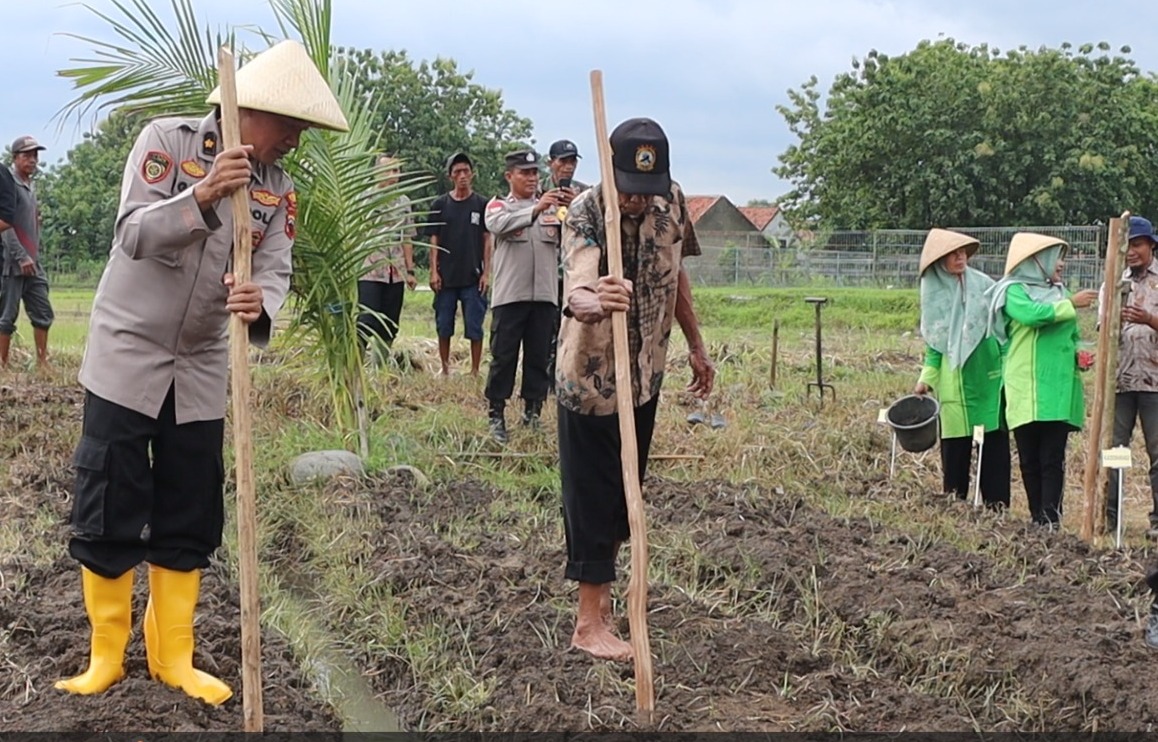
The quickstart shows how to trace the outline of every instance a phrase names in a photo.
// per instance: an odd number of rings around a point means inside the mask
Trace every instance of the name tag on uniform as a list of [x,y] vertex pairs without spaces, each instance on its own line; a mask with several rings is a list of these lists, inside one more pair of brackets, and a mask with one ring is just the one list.
[[540,215],[539,220],[540,224],[547,225],[557,225],[560,223],[557,216],[548,212],[544,212]]

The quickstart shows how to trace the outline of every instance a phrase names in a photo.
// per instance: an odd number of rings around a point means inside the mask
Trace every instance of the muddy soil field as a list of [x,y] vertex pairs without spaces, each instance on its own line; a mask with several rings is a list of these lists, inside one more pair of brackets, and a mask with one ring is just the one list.
[[[0,732],[15,731],[181,731],[242,731],[240,610],[237,587],[222,581],[223,570],[217,565],[204,573],[196,624],[195,665],[219,676],[234,689],[234,697],[220,707],[211,707],[148,678],[140,623],[148,593],[144,567],[138,568],[133,606],[135,627],[126,655],[126,678],[98,697],[76,697],[53,689],[55,680],[81,672],[86,666],[89,634],[81,597],[79,567],[67,555],[68,494],[72,478],[69,446],[78,434],[83,391],[75,388],[0,382],[0,443],[9,468],[0,501],[0,521],[37,534],[37,541],[56,545],[52,553],[31,554],[16,543],[4,543],[0,559]],[[267,629],[262,636],[264,722],[266,731],[336,731],[341,724],[330,707],[316,696],[299,670],[284,639]]]
[[[777,493],[722,484],[649,481],[645,487],[651,533],[690,525],[700,556],[694,569],[703,598],[652,580],[649,605],[659,729],[677,731],[1150,729],[1158,720],[1158,678],[1150,670],[1157,655],[1140,640],[1147,605],[1140,564],[1122,556],[1096,555],[1071,535],[1048,535],[994,519],[992,553],[963,553],[943,545],[885,532],[864,520],[839,521]],[[473,722],[492,730],[630,729],[635,723],[630,665],[602,664],[568,648],[575,592],[561,578],[564,553],[561,547],[530,551],[500,532],[473,535],[478,545],[466,553],[439,534],[437,524],[465,514],[483,519],[498,492],[472,485],[441,489],[418,508],[402,482],[368,495],[367,507],[378,507],[384,525],[376,568],[407,601],[410,617],[470,628],[470,646],[482,674],[498,677],[490,705]],[[405,723],[457,727],[461,720],[429,715],[430,703],[396,663],[361,657]],[[713,590],[740,575],[746,586],[730,593]],[[628,625],[620,604],[620,634],[627,637]]]
[[[1148,730],[1158,723],[1158,674],[1140,636],[1147,606],[1141,563],[1129,556],[1093,552],[1072,536],[1043,534],[1015,522],[961,512],[962,522],[992,534],[982,552],[963,552],[935,540],[860,520],[838,520],[765,482],[749,487],[704,482],[689,485],[649,478],[645,485],[650,528],[656,536],[652,559],[663,562],[666,531],[687,534],[683,588],[653,574],[649,599],[659,729],[671,731]],[[610,730],[634,727],[631,665],[597,662],[568,648],[573,616],[574,587],[562,580],[563,544],[552,539],[515,540],[495,519],[493,505],[507,495],[473,482],[442,484],[420,493],[404,477],[327,492],[333,508],[353,508],[375,519],[369,566],[405,605],[408,625],[442,625],[461,642],[476,677],[492,684],[482,708],[460,713],[432,696],[406,664],[381,652],[354,648],[358,664],[406,728],[473,731]],[[207,571],[198,616],[198,665],[225,678],[236,697],[216,710],[148,679],[139,629],[128,648],[127,679],[97,699],[72,697],[53,690],[53,681],[83,669],[88,644],[76,566],[65,554],[71,445],[80,419],[80,392],[70,386],[13,386],[0,382],[0,445],[8,463],[0,520],[47,535],[55,550],[33,553],[6,541],[0,553],[0,731],[188,731],[241,729],[239,613],[236,590],[219,567]],[[307,684],[284,640],[268,629],[262,639],[266,730],[336,730],[341,722]],[[489,525],[464,535],[445,526],[474,521]],[[888,496],[882,482],[865,482],[864,497]],[[139,573],[134,608],[139,617],[146,599]],[[629,627],[619,604],[621,635]]]

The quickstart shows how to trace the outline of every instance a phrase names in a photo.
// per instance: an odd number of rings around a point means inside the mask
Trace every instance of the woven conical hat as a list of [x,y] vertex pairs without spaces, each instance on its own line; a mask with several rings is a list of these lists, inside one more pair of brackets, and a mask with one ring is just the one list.
[[1066,248],[1070,247],[1068,243],[1058,238],[1035,233],[1020,232],[1015,234],[1011,240],[1005,268],[1004,275],[1009,275],[1014,268],[1029,258],[1046,249],[1056,245],[1061,245]]
[[[266,50],[241,67],[236,76],[238,107],[278,114],[308,122],[314,126],[340,131],[349,131],[348,123],[335,96],[302,45],[295,40],[285,40]],[[212,105],[220,105],[220,88],[215,88],[206,101]]]
[[967,235],[943,229],[933,228],[927,235],[920,258],[919,275],[923,274],[928,268],[942,258],[961,248],[966,248],[967,255],[972,256],[980,247],[979,241]]

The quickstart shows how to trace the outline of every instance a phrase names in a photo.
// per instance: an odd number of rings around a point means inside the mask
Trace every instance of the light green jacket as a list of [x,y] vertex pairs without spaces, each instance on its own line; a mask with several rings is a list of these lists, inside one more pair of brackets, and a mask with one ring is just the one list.
[[926,358],[919,381],[931,387],[940,405],[940,438],[958,438],[971,436],[975,425],[983,425],[987,433],[1003,427],[1001,403],[1003,353],[995,337],[986,337],[977,346],[963,365],[957,368],[949,368],[940,352],[930,346],[926,346]]
[[1030,298],[1023,286],[1014,285],[1009,288],[1003,312],[1010,341],[1005,363],[1004,384],[1007,407],[1006,414],[1011,430],[1032,422],[1047,421],[1063,421],[1080,430],[1084,421],[1084,398],[1076,360],[1079,334],[1075,307],[1068,298],[1052,303],[1036,302]]

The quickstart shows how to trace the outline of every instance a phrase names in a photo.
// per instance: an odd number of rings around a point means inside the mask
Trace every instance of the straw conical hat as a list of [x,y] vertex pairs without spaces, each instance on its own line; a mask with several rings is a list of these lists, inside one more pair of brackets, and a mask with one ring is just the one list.
[[[285,40],[266,50],[241,67],[236,76],[238,107],[284,115],[307,122],[318,127],[340,131],[349,131],[348,123],[335,96],[302,45],[295,40]],[[209,96],[207,102],[212,105],[220,105],[220,90],[218,86]]]
[[942,258],[961,248],[965,248],[970,257],[980,248],[978,240],[963,234],[944,229],[934,228],[927,235],[920,258],[919,275],[923,274],[928,268]]
[[1056,245],[1061,245],[1066,248],[1070,247],[1068,243],[1058,238],[1035,233],[1020,232],[1015,234],[1011,240],[1005,268],[1004,275],[1009,275],[1014,268],[1029,258],[1046,249]]

